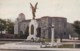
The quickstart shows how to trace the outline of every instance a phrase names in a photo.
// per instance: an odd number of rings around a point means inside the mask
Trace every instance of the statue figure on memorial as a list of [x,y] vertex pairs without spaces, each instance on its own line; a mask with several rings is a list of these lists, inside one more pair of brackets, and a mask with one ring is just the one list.
[[33,19],[35,19],[35,13],[37,8],[38,2],[34,5],[36,6],[33,6],[30,2],[30,4],[32,11]]

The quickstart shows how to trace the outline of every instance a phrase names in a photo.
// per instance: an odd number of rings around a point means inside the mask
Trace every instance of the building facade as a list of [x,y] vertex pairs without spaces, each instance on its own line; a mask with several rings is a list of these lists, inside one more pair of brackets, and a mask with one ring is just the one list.
[[[25,20],[25,15],[22,13],[21,12],[16,20],[14,27],[14,34],[27,34],[26,38],[27,37],[28,39],[29,34],[33,34],[34,34],[34,32],[36,37],[43,38],[51,38],[52,30],[51,32],[52,23],[54,26],[54,37],[57,38],[69,38],[69,34],[68,36],[66,29],[67,31],[67,19],[63,17],[53,17],[45,16],[38,19],[32,20],[34,19],[29,20]],[[36,31],[36,33],[35,33],[34,28]],[[35,29],[35,28],[36,28],[37,29]],[[30,32],[31,30],[31,33]]]

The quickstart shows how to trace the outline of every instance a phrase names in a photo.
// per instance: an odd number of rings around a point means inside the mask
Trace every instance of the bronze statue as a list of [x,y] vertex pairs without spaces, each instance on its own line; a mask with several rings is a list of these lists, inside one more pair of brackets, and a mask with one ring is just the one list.
[[35,19],[35,14],[37,7],[38,1],[35,5],[34,7],[30,2],[30,4],[32,11],[33,19]]

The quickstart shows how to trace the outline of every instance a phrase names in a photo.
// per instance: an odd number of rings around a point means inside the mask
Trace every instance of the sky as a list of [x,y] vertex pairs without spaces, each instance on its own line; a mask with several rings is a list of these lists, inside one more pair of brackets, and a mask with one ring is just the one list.
[[63,17],[67,18],[67,21],[71,23],[72,23],[77,20],[80,20],[80,0],[0,0],[0,18],[5,19],[12,19],[10,20],[15,21],[18,16],[20,13],[24,13],[26,17],[26,19],[32,19],[32,14],[30,6],[30,4],[31,2],[34,6],[36,2],[38,2],[38,6],[36,7],[38,7],[36,13],[36,18],[41,18],[43,16],[51,16],[55,17],[53,16]]

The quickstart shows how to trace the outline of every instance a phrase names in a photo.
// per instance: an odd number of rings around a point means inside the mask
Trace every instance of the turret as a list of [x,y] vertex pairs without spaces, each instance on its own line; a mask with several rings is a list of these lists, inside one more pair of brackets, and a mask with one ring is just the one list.
[[25,20],[25,15],[22,13],[21,12],[15,22],[14,29],[14,34],[19,34],[19,27],[20,27],[19,23]]
[[17,19],[18,22],[22,22],[21,21],[25,20],[25,15],[22,13],[20,13]]

